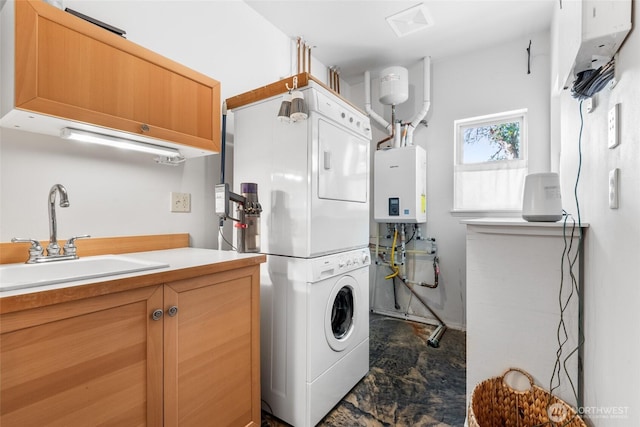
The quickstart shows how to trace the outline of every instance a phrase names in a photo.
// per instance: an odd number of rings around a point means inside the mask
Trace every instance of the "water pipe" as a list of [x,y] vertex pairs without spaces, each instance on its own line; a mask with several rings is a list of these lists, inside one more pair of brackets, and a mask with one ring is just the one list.
[[369,116],[371,118],[378,123],[381,127],[385,129],[389,135],[393,135],[393,128],[392,123],[387,122],[384,118],[379,115],[372,109],[371,104],[371,91],[370,72],[365,70],[364,85],[365,83],[365,111]]
[[423,106],[413,117],[407,127],[405,143],[408,146],[413,144],[413,134],[418,125],[426,116],[430,108],[431,102],[430,103],[431,81],[431,58],[426,56],[423,60],[423,73],[424,77],[423,98]]

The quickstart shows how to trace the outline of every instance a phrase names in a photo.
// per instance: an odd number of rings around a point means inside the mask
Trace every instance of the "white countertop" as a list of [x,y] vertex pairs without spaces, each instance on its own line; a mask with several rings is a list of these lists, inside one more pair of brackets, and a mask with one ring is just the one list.
[[[15,296],[81,286],[112,281],[134,277],[140,277],[152,275],[164,275],[175,271],[223,263],[264,256],[260,254],[238,253],[234,251],[225,251],[208,249],[188,248],[173,249],[122,254],[122,256],[134,259],[159,262],[170,265],[166,267],[142,271],[68,282],[4,291],[0,291],[0,299]],[[74,261],[58,261],[62,263]]]

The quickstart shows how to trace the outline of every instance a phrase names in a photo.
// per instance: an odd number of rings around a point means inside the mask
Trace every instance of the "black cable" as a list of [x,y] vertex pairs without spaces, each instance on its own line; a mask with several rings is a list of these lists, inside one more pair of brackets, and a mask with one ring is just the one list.
[[234,245],[227,240],[222,232],[222,227],[221,225],[218,229],[220,235],[224,241],[226,243],[230,246],[232,250],[237,250],[237,248],[233,246]]
[[394,276],[393,278],[392,276],[392,285],[393,289],[394,305],[395,309],[398,310],[401,308],[399,304],[398,303],[397,299],[396,282],[396,277],[398,276]]
[[615,59],[611,59],[609,62],[600,67],[596,70],[590,69],[579,72],[571,90],[572,97],[583,100],[591,97],[604,88],[615,76]]
[[[569,337],[564,317],[565,311],[574,293],[573,285],[564,305],[562,297],[564,286],[564,280],[565,258],[569,261],[571,271],[571,264],[570,253],[572,248],[575,229],[575,221],[572,217],[573,224],[571,230],[571,237],[568,244],[567,240],[566,225],[570,215],[566,214],[564,219],[563,228],[564,247],[561,259],[560,269],[561,273],[558,301],[560,309],[560,318],[557,331],[558,350],[556,352],[556,359],[549,387],[549,391],[552,395],[554,390],[560,387],[561,363],[561,358],[564,346],[568,341]],[[558,376],[557,381],[557,385],[553,386],[553,381],[556,375]]]
[[[578,221],[578,246],[572,260],[567,257],[570,262],[569,269],[570,276],[572,283],[572,295],[574,290],[578,294],[578,298],[581,298],[579,286],[577,279],[573,271],[574,266],[577,261],[583,245],[583,232],[581,224],[581,217],[579,200],[578,195],[578,189],[582,165],[582,140],[584,124],[584,120],[582,108],[582,102],[581,100],[579,105],[580,119],[580,129],[578,141],[578,152],[579,156],[578,163],[578,168],[574,190],[574,197],[576,206]],[[578,344],[567,356],[563,362],[563,367],[571,386],[578,405],[581,405],[578,394],[571,378],[568,373],[568,369],[566,365],[569,359],[584,345],[585,339],[583,331],[580,326],[582,319],[580,316],[578,320],[579,326],[579,331]],[[573,232],[571,237],[573,238]]]
[[[413,233],[411,237],[405,243],[405,245],[411,242],[414,238],[416,234],[417,230],[417,226],[414,226],[413,231]],[[399,251],[401,247],[401,245],[399,245],[395,247],[395,251]]]
[[[563,231],[564,247],[561,259],[561,273],[559,294],[558,299],[560,311],[560,318],[557,331],[558,349],[556,353],[556,359],[549,386],[549,399],[547,403],[547,410],[551,404],[551,396],[556,389],[560,387],[562,369],[566,375],[578,406],[582,405],[566,364],[584,344],[585,339],[581,326],[582,319],[579,314],[578,324],[579,334],[577,346],[562,360],[563,347],[569,340],[564,314],[574,294],[581,298],[578,280],[574,273],[574,266],[577,261],[583,245],[583,236],[578,190],[582,165],[582,139],[584,127],[584,120],[582,108],[582,99],[579,103],[580,121],[580,127],[578,141],[578,167],[574,189],[574,197],[578,221],[577,225],[578,233],[578,240],[577,247],[572,255],[576,230],[576,221],[572,218],[571,234],[567,236],[567,221],[571,215],[565,213],[565,218],[563,224]],[[571,287],[569,294],[563,303],[562,297],[564,285],[564,279],[565,259],[568,264]],[[554,379],[557,374],[557,385],[554,386]],[[568,425],[575,416],[562,425]],[[576,414],[580,411],[578,407]]]
[[226,133],[227,111],[227,106],[225,101],[222,107],[222,115],[221,138],[221,149],[220,156],[221,154],[220,183],[223,184],[225,183],[226,154]]

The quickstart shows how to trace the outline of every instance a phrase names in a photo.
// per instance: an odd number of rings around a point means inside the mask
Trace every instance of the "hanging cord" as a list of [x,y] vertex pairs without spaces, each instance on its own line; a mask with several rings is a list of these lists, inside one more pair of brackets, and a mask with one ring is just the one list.
[[228,241],[224,236],[223,232],[222,231],[222,226],[218,227],[219,234],[220,236],[224,241],[226,243],[230,246],[232,250],[236,251],[237,249],[237,248],[233,246],[233,244]]
[[[416,234],[417,227],[414,226],[413,232],[411,236],[405,243],[406,244],[408,244],[415,238]],[[396,247],[396,250],[398,250],[398,247]]]
[[[574,268],[582,248],[583,236],[578,190],[582,165],[582,140],[584,125],[582,106],[583,99],[579,101],[580,127],[578,141],[578,167],[574,189],[574,197],[578,221],[577,225],[578,237],[577,247],[572,255],[576,230],[576,221],[566,211],[563,226],[564,247],[561,260],[561,276],[558,300],[560,309],[560,318],[557,331],[558,348],[556,354],[556,358],[549,386],[550,394],[547,409],[551,406],[551,394],[561,386],[561,374],[563,369],[570,385],[577,405],[576,414],[564,423],[563,426],[568,425],[577,415],[582,404],[581,399],[567,367],[568,361],[584,346],[585,338],[581,326],[583,314],[579,313],[578,325],[579,333],[577,346],[569,352],[566,357],[562,360],[563,347],[569,341],[569,336],[564,318],[564,314],[574,294],[581,298],[578,280],[574,272]],[[564,302],[562,298],[564,284],[565,259],[568,265],[571,284],[571,290]],[[568,218],[571,217],[572,223],[571,227],[567,227]],[[570,229],[570,235],[567,234]]]
[[397,299],[396,282],[396,277],[392,277],[393,294],[394,300],[394,306],[396,310],[400,310],[401,307],[400,306]]

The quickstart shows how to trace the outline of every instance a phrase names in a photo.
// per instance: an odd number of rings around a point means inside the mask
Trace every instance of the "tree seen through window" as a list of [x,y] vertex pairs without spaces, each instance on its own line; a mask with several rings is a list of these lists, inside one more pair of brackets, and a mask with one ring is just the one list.
[[478,163],[505,160],[516,160],[521,158],[520,147],[520,121],[514,121],[505,123],[488,125],[484,126],[471,127],[464,129],[463,163],[467,164],[472,163]]

